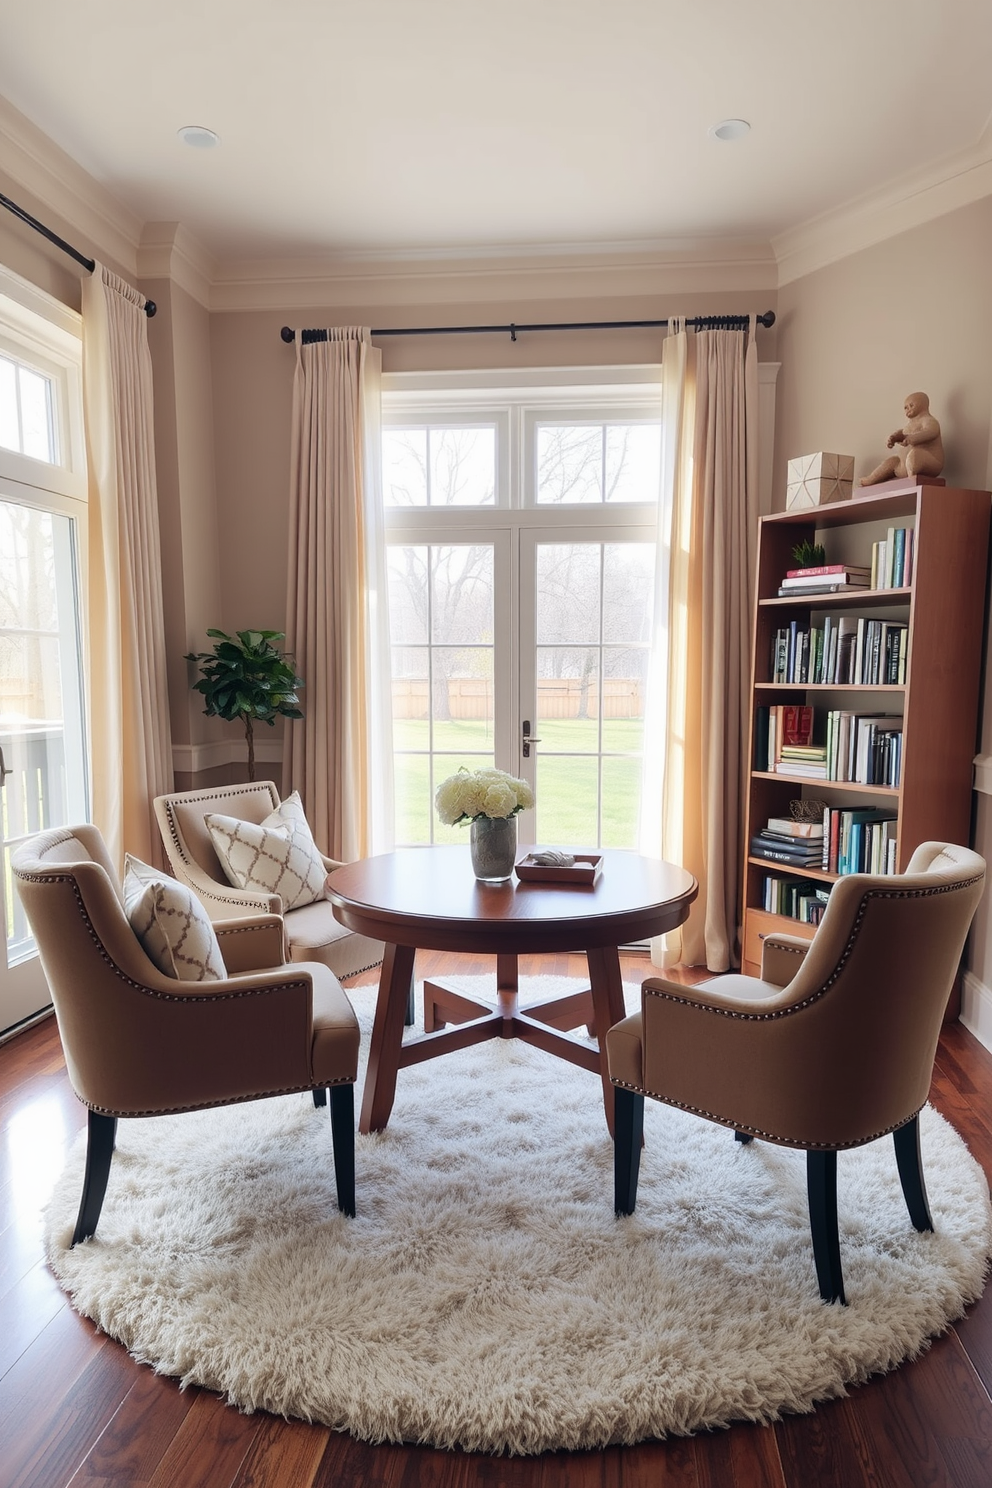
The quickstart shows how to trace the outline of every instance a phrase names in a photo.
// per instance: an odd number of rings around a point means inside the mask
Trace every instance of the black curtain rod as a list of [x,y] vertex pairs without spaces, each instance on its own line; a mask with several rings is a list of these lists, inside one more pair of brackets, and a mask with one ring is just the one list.
[[[67,254],[90,273],[94,272],[95,260],[86,257],[71,245],[6,196],[0,193],[0,204],[17,217]],[[156,314],[157,307],[154,301],[145,299],[145,313],[150,318]]]
[[[375,337],[421,335],[462,334],[509,334],[511,341],[516,341],[518,332],[531,332],[640,328],[661,328],[669,326],[669,319],[639,320],[491,325],[434,327],[372,328],[371,335]],[[686,320],[686,324],[697,329],[743,329],[748,326],[750,317],[746,315],[697,316]],[[302,345],[327,340],[327,329],[308,329],[301,332]],[[770,311],[756,316],[757,323],[767,328],[775,324],[775,313]],[[295,342],[296,331],[285,325],[280,334],[285,343]]]

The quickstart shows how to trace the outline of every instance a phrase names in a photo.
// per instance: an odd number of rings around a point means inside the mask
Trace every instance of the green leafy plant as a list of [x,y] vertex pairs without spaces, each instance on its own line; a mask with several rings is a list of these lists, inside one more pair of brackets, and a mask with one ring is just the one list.
[[823,566],[826,561],[825,547],[803,538],[792,550],[792,555],[797,567],[806,568]]
[[206,699],[205,714],[243,723],[248,751],[248,780],[254,781],[254,724],[259,721],[273,726],[276,717],[302,718],[297,690],[304,685],[303,679],[296,675],[292,660],[271,644],[284,638],[284,633],[270,630],[245,630],[231,636],[218,629],[208,629],[207,635],[216,641],[212,652],[188,653],[184,659],[197,663],[202,677],[192,685]]

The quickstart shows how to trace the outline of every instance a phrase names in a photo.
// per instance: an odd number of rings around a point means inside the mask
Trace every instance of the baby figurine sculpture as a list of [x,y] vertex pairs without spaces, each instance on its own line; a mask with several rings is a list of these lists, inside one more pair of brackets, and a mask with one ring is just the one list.
[[896,445],[905,446],[905,454],[892,455],[859,482],[862,488],[892,479],[923,475],[937,477],[943,468],[944,456],[939,423],[930,413],[928,395],[916,391],[906,397],[904,407],[907,422],[903,428],[889,435],[886,444],[890,450]]

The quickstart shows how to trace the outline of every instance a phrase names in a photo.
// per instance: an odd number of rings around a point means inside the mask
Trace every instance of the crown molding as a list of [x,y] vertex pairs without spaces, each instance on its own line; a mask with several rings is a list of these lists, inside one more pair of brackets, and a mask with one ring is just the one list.
[[432,255],[416,259],[389,257],[308,260],[274,259],[221,263],[211,289],[212,311],[254,311],[304,309],[322,305],[350,306],[446,304],[477,303],[514,297],[517,301],[727,292],[773,292],[777,284],[777,268],[769,243],[704,240],[697,243],[681,242],[653,252],[623,252],[531,251],[501,258],[488,255]]
[[881,191],[865,195],[773,238],[771,245],[777,259],[779,287],[881,242],[992,195],[992,126],[989,122],[975,146],[946,158],[936,165],[904,176]]
[[[141,231],[141,221],[91,175],[5,99],[0,96],[0,167],[14,188],[25,190],[38,205],[33,214],[42,219],[55,213],[62,223],[45,222],[85,255],[95,257],[131,277],[137,277],[137,252]],[[29,202],[21,203],[28,210],[33,210]]]
[[212,286],[217,273],[216,262],[199,241],[181,222],[156,222],[145,224],[137,257],[138,276],[142,279],[166,278],[185,290],[205,309],[211,310]]

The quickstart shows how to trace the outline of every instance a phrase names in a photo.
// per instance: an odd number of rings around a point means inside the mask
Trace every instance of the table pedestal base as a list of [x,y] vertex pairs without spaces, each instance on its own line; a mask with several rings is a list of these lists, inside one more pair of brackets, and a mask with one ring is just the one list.
[[[611,947],[588,950],[590,988],[520,1009],[517,954],[497,954],[496,1006],[470,998],[439,981],[424,982],[425,1035],[402,1044],[404,1016],[413,982],[414,948],[387,946],[382,970],[359,1128],[362,1133],[385,1129],[392,1106],[398,1069],[494,1038],[518,1038],[601,1076],[606,1122],[613,1133],[614,1103],[606,1056],[605,1031],[625,1016],[618,951]],[[591,1037],[600,1037],[600,1048],[592,1048],[566,1031],[584,1023]]]

